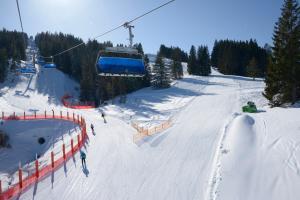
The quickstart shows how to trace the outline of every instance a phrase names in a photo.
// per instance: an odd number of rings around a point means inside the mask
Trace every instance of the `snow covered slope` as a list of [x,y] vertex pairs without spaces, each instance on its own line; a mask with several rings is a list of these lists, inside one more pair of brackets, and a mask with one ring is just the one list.
[[[128,95],[128,104],[120,104],[110,105],[98,109],[75,111],[84,116],[88,124],[93,123],[95,127],[95,136],[89,132],[89,140],[84,149],[87,153],[87,169],[83,169],[78,154],[50,177],[44,179],[20,195],[18,199],[147,199],[201,199],[206,200],[261,199],[287,199],[296,200],[300,198],[300,191],[296,190],[300,187],[299,173],[300,165],[300,128],[299,124],[300,109],[296,107],[286,109],[280,108],[270,109],[261,93],[264,87],[263,79],[254,81],[248,78],[222,75],[214,70],[212,75],[208,77],[185,76],[182,80],[175,81],[170,89],[162,90],[155,90],[147,88]],[[49,106],[58,109],[62,109],[57,97],[66,90],[71,90],[77,85],[63,76],[65,87],[61,88],[61,84],[48,81],[48,73],[44,72],[44,87],[55,89],[35,90],[28,90],[29,97],[25,98],[14,95],[18,89],[14,87],[2,89],[1,109],[14,110],[16,105],[20,111],[35,108],[42,110],[49,107],[48,96],[55,97]],[[130,125],[130,121],[137,121],[145,126],[150,126],[170,117],[173,119],[173,126],[162,133],[146,138],[139,146],[132,142],[132,137],[135,131]],[[241,107],[250,99],[257,103],[260,113],[246,115],[241,112]],[[25,79],[19,83],[23,93],[26,86],[30,79]],[[108,123],[104,123],[99,114],[103,109],[106,113]]]
[[36,65],[37,70],[37,74],[21,74],[17,76],[14,74],[10,74],[7,81],[0,85],[0,110],[7,111],[14,111],[18,112],[29,111],[44,111],[45,109],[54,108],[61,105],[61,98],[66,92],[75,96],[79,95],[78,94],[78,84],[60,71],[56,69],[44,69],[40,66]]
[[[39,161],[42,166],[46,165],[50,163],[50,151],[53,151],[55,154],[61,152],[61,146],[64,141],[70,141],[71,137],[76,137],[75,133],[80,132],[78,126],[72,122],[48,119],[50,120],[17,121],[6,121],[1,125],[0,129],[4,131],[9,137],[10,148],[0,149],[0,158],[1,162],[0,169],[0,178],[2,181],[2,188],[5,189],[10,185],[17,183],[18,179],[18,174],[14,172],[18,171],[19,163],[23,164],[21,165],[25,174],[32,174],[35,170],[33,161],[35,160],[36,156],[41,157]],[[38,138],[42,137],[46,140],[44,144],[38,144]]]
[[160,90],[149,88],[142,89],[127,96],[126,104],[119,104],[116,98],[114,105],[109,105],[101,109],[107,114],[116,117],[120,118],[127,122],[133,122],[137,123],[142,127],[152,127],[162,122],[174,117],[180,111],[190,102],[197,97],[203,95],[203,90],[208,84],[208,77],[199,77],[187,76],[182,80],[174,81],[171,88]]
[[[88,122],[94,122],[96,135],[90,135],[90,142],[87,148],[87,167],[88,171],[84,171],[79,165],[78,158],[76,163],[71,162],[67,163],[67,174],[63,168],[55,173],[55,182],[52,189],[49,185],[51,178],[42,180],[35,191],[34,187],[21,196],[21,199],[41,198],[49,197],[55,199],[199,199],[203,199],[209,185],[208,181],[214,154],[218,141],[220,130],[225,120],[238,110],[238,96],[237,92],[239,85],[231,79],[216,76],[209,78],[189,77],[177,82],[184,88],[180,90],[173,86],[174,93],[166,93],[166,99],[171,99],[179,95],[189,94],[193,101],[189,100],[185,106],[179,106],[181,111],[175,112],[176,116],[173,127],[163,133],[149,138],[140,146],[136,146],[132,141],[132,136],[134,129],[119,119],[109,115],[107,125],[101,121],[97,110],[93,111],[82,111],[86,116]],[[167,103],[158,99],[152,100],[152,96],[144,96],[143,101],[152,101],[154,108],[159,106],[174,105],[174,110],[179,107],[171,101]],[[159,92],[148,89],[148,93]],[[163,92],[154,95],[159,97]],[[140,112],[148,110],[140,108]],[[144,94],[145,90],[140,92]],[[138,92],[132,95],[138,95]]]
[[290,109],[275,108],[262,113],[258,115],[244,115],[236,117],[228,127],[222,148],[219,165],[220,165],[219,176],[215,178],[220,184],[214,189],[217,194],[215,199],[256,199],[260,200],[269,199],[275,200],[288,199],[299,199],[300,195],[299,191],[300,183],[300,126],[299,109],[288,108]]

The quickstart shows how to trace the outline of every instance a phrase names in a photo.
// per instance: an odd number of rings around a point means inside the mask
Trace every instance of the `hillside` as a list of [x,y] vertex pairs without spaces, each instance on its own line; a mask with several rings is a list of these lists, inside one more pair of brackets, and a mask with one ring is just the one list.
[[[296,189],[300,186],[299,175],[300,157],[299,144],[300,140],[299,131],[299,108],[282,108],[270,109],[261,93],[264,87],[264,80],[257,80],[236,76],[227,76],[214,71],[210,77],[200,77],[185,75],[184,79],[173,82],[172,87],[164,90],[143,89],[128,95],[126,104],[116,104],[89,110],[76,110],[75,112],[85,117],[88,124],[94,123],[95,129],[95,136],[89,131],[89,139],[84,149],[87,154],[87,168],[83,170],[78,154],[52,175],[39,181],[36,185],[23,192],[17,199],[146,199],[231,199],[296,199],[300,198],[300,192]],[[2,86],[1,109],[7,112],[21,112],[36,109],[40,111],[51,108],[68,111],[61,106],[60,98],[66,91],[75,93],[76,84],[58,70],[54,69],[48,71],[39,69],[38,74],[30,77],[22,75],[13,83],[7,82]],[[145,127],[151,127],[168,118],[172,118],[172,127],[158,134],[145,138],[137,144],[132,140],[136,130],[131,126],[131,122],[136,122]],[[249,100],[255,101],[261,112],[254,114],[241,114],[241,107]],[[103,122],[100,114],[103,110],[106,114],[107,123]],[[36,126],[31,128],[34,133],[40,127]]]

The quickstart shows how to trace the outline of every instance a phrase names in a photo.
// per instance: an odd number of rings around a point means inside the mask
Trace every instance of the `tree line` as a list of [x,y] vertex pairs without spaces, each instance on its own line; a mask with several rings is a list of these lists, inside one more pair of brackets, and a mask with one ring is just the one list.
[[12,59],[14,61],[24,60],[25,58],[25,48],[26,44],[24,44],[23,35],[25,38],[25,43],[27,40],[27,35],[20,32],[14,31],[9,31],[5,29],[4,29],[0,31],[0,82],[4,81],[7,74],[9,65],[8,63],[8,59]]
[[225,40],[215,41],[211,57],[211,65],[219,70],[221,73],[226,74],[244,76],[259,77],[263,77],[265,74],[268,61],[268,55],[267,50],[259,46],[256,41],[251,39],[250,41],[243,41]]
[[178,47],[172,47],[174,46],[168,47],[162,44],[159,49],[159,53],[161,57],[163,57],[171,59],[174,57],[174,54],[177,54],[178,58],[180,57],[180,60],[183,62],[187,62],[188,60],[188,54],[180,48]]

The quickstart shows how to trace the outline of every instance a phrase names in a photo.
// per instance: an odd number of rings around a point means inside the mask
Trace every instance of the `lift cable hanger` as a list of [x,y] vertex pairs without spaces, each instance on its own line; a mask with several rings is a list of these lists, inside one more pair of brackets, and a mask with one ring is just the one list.
[[[167,2],[145,13],[137,17],[130,20],[131,21],[126,22],[123,24],[109,30],[103,33],[92,38],[92,39],[96,39],[108,34],[114,31],[123,27],[128,28],[130,33],[133,26],[129,25],[133,22],[155,11],[175,1],[176,0],[171,0]],[[40,56],[44,58],[49,58],[54,59],[52,58],[61,55],[78,47],[86,43],[84,42],[83,42],[76,45],[58,53],[51,56]],[[130,37],[130,46],[132,46],[132,39],[133,35],[131,32]]]

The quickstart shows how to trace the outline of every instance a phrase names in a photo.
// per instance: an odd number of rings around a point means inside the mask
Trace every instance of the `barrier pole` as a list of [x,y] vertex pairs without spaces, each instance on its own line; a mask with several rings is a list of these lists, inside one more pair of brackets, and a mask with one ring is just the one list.
[[67,119],[69,119],[69,112],[67,112]]
[[54,154],[52,150],[51,155],[51,163],[53,169],[54,167]]
[[81,132],[81,137],[83,142],[85,136],[84,133],[83,129]]
[[44,113],[45,118],[46,120],[46,110]]
[[62,118],[62,111],[60,111],[60,118]]
[[19,171],[18,169],[19,173],[19,187],[22,189],[23,186],[22,175],[21,163],[19,163]]
[[15,119],[16,117],[15,112],[14,111],[13,116]]
[[36,173],[36,178],[39,178],[39,164],[38,159],[36,154],[35,167],[35,173],[36,171],[35,175]]
[[65,144],[63,144],[62,147],[63,152],[63,156],[64,160],[66,159],[65,148]]
[[2,183],[0,179],[0,196],[2,193]]
[[25,121],[25,112],[23,113],[24,119]]
[[36,111],[34,111],[34,115],[36,119]]
[[52,116],[54,119],[54,110],[52,110]]
[[71,141],[71,150],[73,156],[74,150],[74,143],[72,138]]
[[80,135],[79,134],[77,135],[78,147],[80,146]]
[[73,121],[75,121],[75,114],[73,112]]

